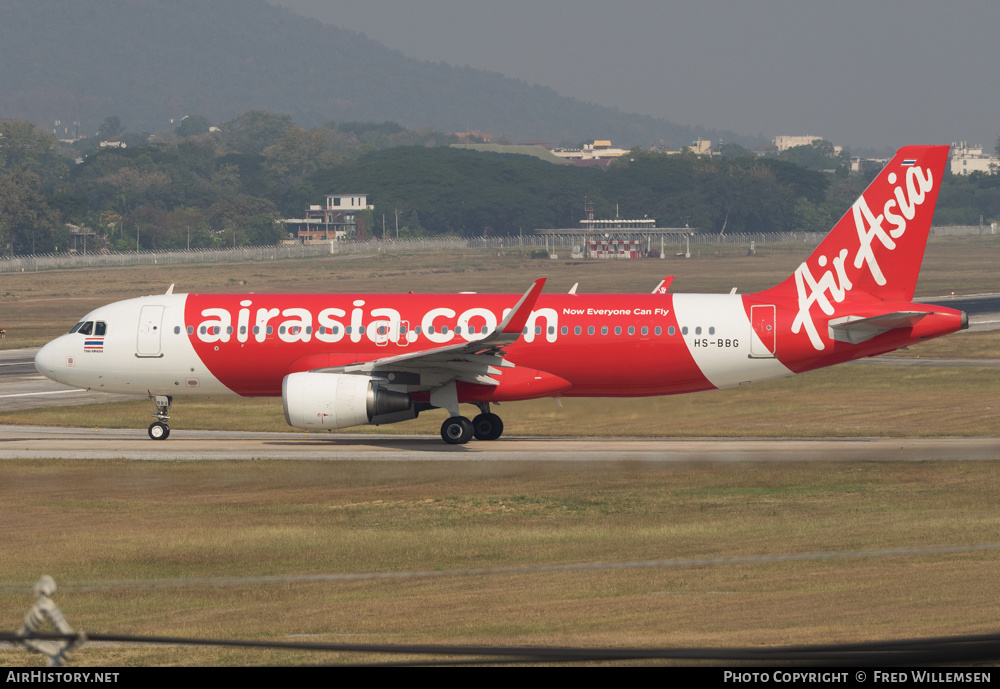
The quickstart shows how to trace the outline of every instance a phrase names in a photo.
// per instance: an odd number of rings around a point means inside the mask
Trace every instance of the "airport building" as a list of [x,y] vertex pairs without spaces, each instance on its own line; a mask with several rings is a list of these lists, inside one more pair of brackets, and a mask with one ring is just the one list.
[[334,239],[342,239],[355,236],[357,228],[357,214],[365,210],[371,210],[375,207],[367,202],[367,194],[328,194],[324,205],[312,205],[304,211],[304,218],[292,218],[281,220],[288,232],[302,243],[320,241],[325,242]]
[[[609,259],[631,259],[647,257],[665,257],[667,242],[671,245],[682,239],[687,247],[687,239],[695,228],[671,228],[657,227],[655,218],[629,219],[619,218],[599,220],[591,217],[580,221],[580,228],[538,229],[534,233],[546,238],[547,252],[557,254],[557,246],[571,247],[570,258]],[[690,254],[688,248],[680,254]]]

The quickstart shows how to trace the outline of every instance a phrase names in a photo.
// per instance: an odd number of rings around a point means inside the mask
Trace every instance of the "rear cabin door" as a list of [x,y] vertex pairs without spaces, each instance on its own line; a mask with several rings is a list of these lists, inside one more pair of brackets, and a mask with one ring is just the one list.
[[751,305],[751,324],[756,337],[751,339],[751,350],[750,357],[755,358],[775,358],[776,352],[775,305]]

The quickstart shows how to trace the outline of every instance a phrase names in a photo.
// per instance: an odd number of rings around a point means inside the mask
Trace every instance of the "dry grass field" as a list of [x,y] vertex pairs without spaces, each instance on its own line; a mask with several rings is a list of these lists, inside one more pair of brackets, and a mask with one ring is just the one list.
[[[91,632],[350,643],[624,646],[754,646],[995,632],[998,551],[638,568],[529,571],[542,566],[1000,544],[1000,465],[996,462],[826,462],[804,457],[802,462],[654,464],[637,463],[256,461],[170,462],[7,460],[0,462],[0,627],[15,629],[32,603],[29,584],[46,572],[64,585],[55,597],[74,627]],[[648,291],[666,274],[676,274],[673,290],[687,292],[753,291],[788,276],[808,250],[776,246],[751,257],[730,255],[607,263],[554,261],[475,253],[389,255],[241,264],[0,275],[0,323],[10,334],[0,347],[37,345],[65,331],[89,309],[115,300],[163,291],[172,282],[178,291],[522,291],[536,276],[549,276],[548,291],[563,291],[579,280],[581,292]],[[1000,435],[998,369],[849,365],[743,389],[639,400],[541,400],[502,406],[511,435],[746,436]],[[70,666],[329,663],[385,660],[377,656],[92,644],[75,653]],[[917,295],[994,292],[999,242],[992,238],[931,240]],[[286,430],[278,400],[184,400],[172,407],[172,427]],[[6,414],[0,422],[146,427],[151,405],[143,402]],[[962,333],[903,352],[902,356],[995,358],[1000,333]],[[441,572],[442,576],[352,581],[209,584],[199,579],[393,572]],[[380,431],[437,433],[441,413]],[[0,664],[42,665],[25,651],[0,649]],[[453,570],[528,567],[513,573],[442,575]]]
[[[500,573],[383,580],[205,584],[163,588],[145,580],[296,576],[347,573],[448,572],[453,570],[855,551],[1000,542],[1000,521],[995,502],[1000,476],[996,462],[856,463],[551,464],[520,462],[109,462],[11,461],[0,464],[4,521],[2,582],[31,582],[44,571],[60,582],[92,582],[85,588],[67,586],[55,595],[72,625],[90,632],[340,643],[564,645],[603,647],[779,645],[990,632],[996,629],[997,551],[690,566]],[[254,652],[200,648],[93,645],[74,654],[72,665],[239,664],[342,662],[353,658],[297,652]],[[28,590],[12,591],[9,583],[0,595],[0,618],[8,629],[17,625],[32,601]],[[23,651],[0,651],[3,664],[40,664]]]

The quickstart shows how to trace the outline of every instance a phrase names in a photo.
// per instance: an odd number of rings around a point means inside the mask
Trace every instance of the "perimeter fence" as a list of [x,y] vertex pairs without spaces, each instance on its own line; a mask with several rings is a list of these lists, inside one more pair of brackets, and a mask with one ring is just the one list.
[[[448,236],[428,238],[398,239],[342,240],[312,244],[297,244],[194,250],[41,254],[0,258],[0,273],[10,273],[72,268],[86,268],[257,261],[337,255],[454,250],[492,250],[502,254],[513,251],[537,253],[541,258],[553,253],[563,259],[581,254],[581,244],[586,240],[578,235],[556,235],[546,236],[535,235],[467,238]],[[646,237],[641,248],[645,254],[659,255],[662,246],[664,255],[706,255],[705,247],[710,255],[746,255],[762,250],[795,252],[799,246],[815,247],[825,235],[811,232],[790,233],[714,234],[704,233],[659,235]],[[990,226],[932,227],[932,236],[970,236],[996,234],[996,228]]]
[[994,222],[989,225],[958,226],[931,227],[931,236],[994,236],[998,234],[998,230],[997,223]]

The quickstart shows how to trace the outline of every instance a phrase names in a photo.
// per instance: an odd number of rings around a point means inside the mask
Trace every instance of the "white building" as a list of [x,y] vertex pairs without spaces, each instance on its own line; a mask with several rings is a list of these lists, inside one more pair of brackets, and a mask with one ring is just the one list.
[[[811,145],[817,141],[824,141],[823,137],[813,136],[809,135],[803,136],[781,136],[777,136],[772,140],[780,153],[794,147]],[[843,146],[833,146],[834,155],[840,155],[843,150]]]
[[995,174],[1000,163],[999,159],[984,154],[982,146],[969,146],[965,141],[957,143],[952,142],[951,147],[950,172],[955,175],[966,175],[978,171],[987,174]]
[[822,140],[822,137],[809,135],[805,136],[794,136],[782,135],[774,137],[773,142],[780,152],[799,146],[811,145],[813,141]]
[[367,194],[331,194],[326,196],[326,210],[332,211],[349,212],[359,212],[365,210],[371,210],[375,206],[367,204]]

